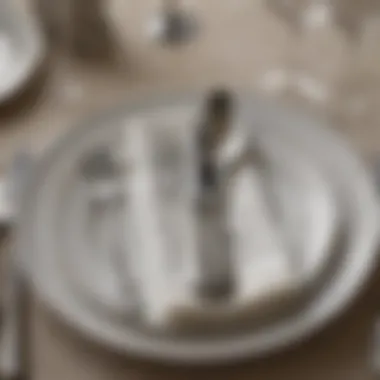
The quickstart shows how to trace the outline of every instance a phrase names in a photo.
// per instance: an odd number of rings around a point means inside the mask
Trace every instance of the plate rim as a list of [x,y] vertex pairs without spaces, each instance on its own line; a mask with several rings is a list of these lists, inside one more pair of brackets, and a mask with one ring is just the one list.
[[[366,204],[368,216],[365,223],[368,229],[366,238],[361,242],[364,246],[366,254],[360,257],[356,279],[350,283],[350,291],[340,289],[344,297],[338,301],[331,302],[328,310],[314,317],[314,322],[303,322],[296,328],[290,328],[288,332],[268,340],[260,349],[249,338],[235,345],[229,344],[223,346],[219,343],[211,350],[178,349],[178,342],[171,345],[142,343],[132,339],[125,341],[123,337],[117,336],[106,328],[100,331],[96,321],[84,321],[83,312],[65,309],[58,306],[55,297],[42,285],[42,281],[32,281],[33,287],[46,306],[70,326],[92,340],[120,352],[166,362],[205,364],[235,361],[252,357],[260,357],[302,341],[319,331],[322,327],[336,318],[349,306],[358,295],[373,271],[377,260],[377,249],[379,236],[379,222],[378,204],[375,190],[364,166],[349,145],[341,141],[334,132],[316,124],[323,136],[329,137],[333,147],[337,146],[351,163],[359,178],[357,186],[361,187],[363,200]],[[50,147],[39,163],[33,170],[33,175],[27,186],[25,198],[21,202],[21,216],[18,223],[16,246],[20,256],[20,265],[26,266],[25,257],[23,263],[22,253],[36,255],[36,237],[30,224],[31,213],[36,203],[37,191],[43,178],[50,166],[60,154],[65,154],[67,147],[74,142],[86,136],[90,129],[99,130],[104,128],[104,122],[111,120],[118,120],[121,116],[157,107],[190,104],[197,104],[202,97],[203,92],[188,94],[173,94],[144,97],[135,102],[129,102],[89,119],[83,123],[81,128],[71,129],[58,143]],[[311,125],[308,131],[313,129],[313,120],[301,117],[291,113],[289,108],[285,108],[273,102],[256,97],[254,93],[248,93],[249,100],[255,104],[254,111],[262,110],[260,115],[271,113],[274,107],[277,118],[280,114],[289,123],[298,120],[298,124],[303,121]],[[32,278],[33,272],[36,268],[32,268]]]

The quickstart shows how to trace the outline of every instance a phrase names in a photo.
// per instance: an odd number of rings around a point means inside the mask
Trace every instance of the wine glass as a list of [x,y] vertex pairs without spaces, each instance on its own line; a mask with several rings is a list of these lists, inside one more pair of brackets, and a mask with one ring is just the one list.
[[349,48],[349,52],[346,65],[342,70],[336,94],[337,112],[343,117],[345,121],[364,122],[368,121],[368,115],[374,116],[374,112],[376,107],[376,97],[380,96],[379,89],[380,71],[376,71],[371,64],[373,60],[373,51],[370,52],[370,59],[363,54],[362,48],[365,42],[367,35],[366,31],[371,22],[380,18],[380,3],[375,0],[363,0],[359,1],[351,0],[334,0],[334,19],[338,28],[341,30],[347,42]]
[[161,5],[159,10],[150,23],[148,30],[154,40],[158,40],[161,44],[172,46],[179,46],[192,40],[196,34],[198,27],[198,23],[194,16],[181,0],[161,0]]
[[330,94],[328,86],[311,73],[304,56],[305,48],[309,48],[311,43],[310,38],[311,34],[317,33],[325,28],[330,22],[332,18],[332,8],[329,0],[265,0],[265,5],[267,9],[283,22],[290,36],[291,41],[286,51],[286,55],[279,66],[265,73],[262,79],[263,88],[270,91],[276,92],[280,92],[292,90],[311,101],[318,103],[322,103],[327,101]]

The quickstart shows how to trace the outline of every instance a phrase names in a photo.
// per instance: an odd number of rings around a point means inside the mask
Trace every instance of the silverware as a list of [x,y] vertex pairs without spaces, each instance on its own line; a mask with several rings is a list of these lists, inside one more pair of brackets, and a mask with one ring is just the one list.
[[201,248],[199,254],[200,283],[198,290],[202,296],[214,300],[227,297],[232,292],[234,284],[232,259],[229,244],[229,236],[225,218],[224,191],[224,182],[217,156],[220,149],[230,129],[233,109],[232,99],[228,92],[219,90],[212,93],[207,101],[205,115],[200,127],[198,142],[199,156],[199,212],[199,232],[201,237]]
[[371,337],[370,358],[370,367],[372,371],[372,372],[377,378],[380,374],[380,322],[378,317],[377,316],[374,328],[373,334]]
[[[9,244],[9,250],[7,259],[5,291],[5,304],[3,310],[3,322],[0,340],[0,377],[5,380],[12,379],[25,379],[30,378],[29,361],[29,339],[28,318],[29,300],[27,288],[27,282],[23,260],[19,252],[15,250],[11,235],[11,240]],[[33,162],[30,154],[26,153],[20,153],[15,158],[8,181],[8,186],[9,194],[8,201],[14,217],[18,212],[18,204],[22,197],[22,193]]]
[[8,229],[12,219],[12,214],[11,205],[8,198],[8,191],[7,182],[5,179],[1,180],[0,181],[0,229]]
[[[377,315],[375,322],[373,330],[373,334],[371,336],[370,356],[369,359],[370,363],[369,364],[371,368],[372,372],[376,377],[380,377],[380,319]],[[380,161],[378,157],[372,164],[372,170],[375,184],[380,196]]]

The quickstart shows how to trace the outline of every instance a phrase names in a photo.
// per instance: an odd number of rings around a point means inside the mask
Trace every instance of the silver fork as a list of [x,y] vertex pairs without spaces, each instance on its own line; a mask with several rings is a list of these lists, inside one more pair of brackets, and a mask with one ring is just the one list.
[[0,377],[4,380],[22,380],[30,378],[29,363],[29,328],[29,316],[28,307],[29,300],[27,288],[27,279],[21,253],[16,251],[12,237],[17,219],[18,207],[27,178],[33,163],[32,157],[29,153],[23,152],[16,155],[11,170],[8,181],[5,181],[5,195],[3,201],[8,203],[7,214],[11,229],[10,234],[10,240],[7,254],[5,289],[5,297],[3,311],[3,323],[0,338]]

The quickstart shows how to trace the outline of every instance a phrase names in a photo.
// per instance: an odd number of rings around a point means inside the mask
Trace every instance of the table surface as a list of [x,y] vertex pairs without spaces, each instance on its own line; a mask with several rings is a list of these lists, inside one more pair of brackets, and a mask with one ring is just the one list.
[[[243,89],[257,89],[264,72],[294,58],[320,80],[345,95],[349,90],[370,91],[373,103],[363,116],[335,111],[339,102],[328,101],[323,108],[289,93],[281,99],[303,106],[315,107],[315,111],[331,115],[334,110],[334,127],[339,128],[359,152],[370,159],[380,151],[380,129],[377,124],[379,117],[377,106],[380,78],[373,62],[377,53],[374,40],[368,37],[355,54],[344,33],[333,25],[310,33],[303,37],[295,37],[292,30],[262,6],[261,2],[236,0],[222,2],[218,0],[194,1],[194,12],[199,16],[200,34],[192,44],[167,50],[147,37],[147,25],[158,4],[152,0],[130,2],[111,0],[110,15],[113,21],[120,50],[117,64],[111,68],[92,66],[69,58],[60,52],[52,52],[37,75],[15,101],[0,108],[0,165],[5,168],[16,148],[29,144],[42,148],[59,134],[74,126],[78,120],[97,110],[130,98],[144,96],[145,93],[203,88],[221,84]],[[31,344],[33,380],[137,379],[192,379],[198,375],[203,378],[234,379],[290,379],[363,380],[372,378],[369,363],[371,339],[380,301],[380,275],[376,274],[360,299],[337,321],[303,344],[270,358],[225,368],[186,368],[166,367],[119,356],[85,341],[54,318],[36,299],[33,303]]]

